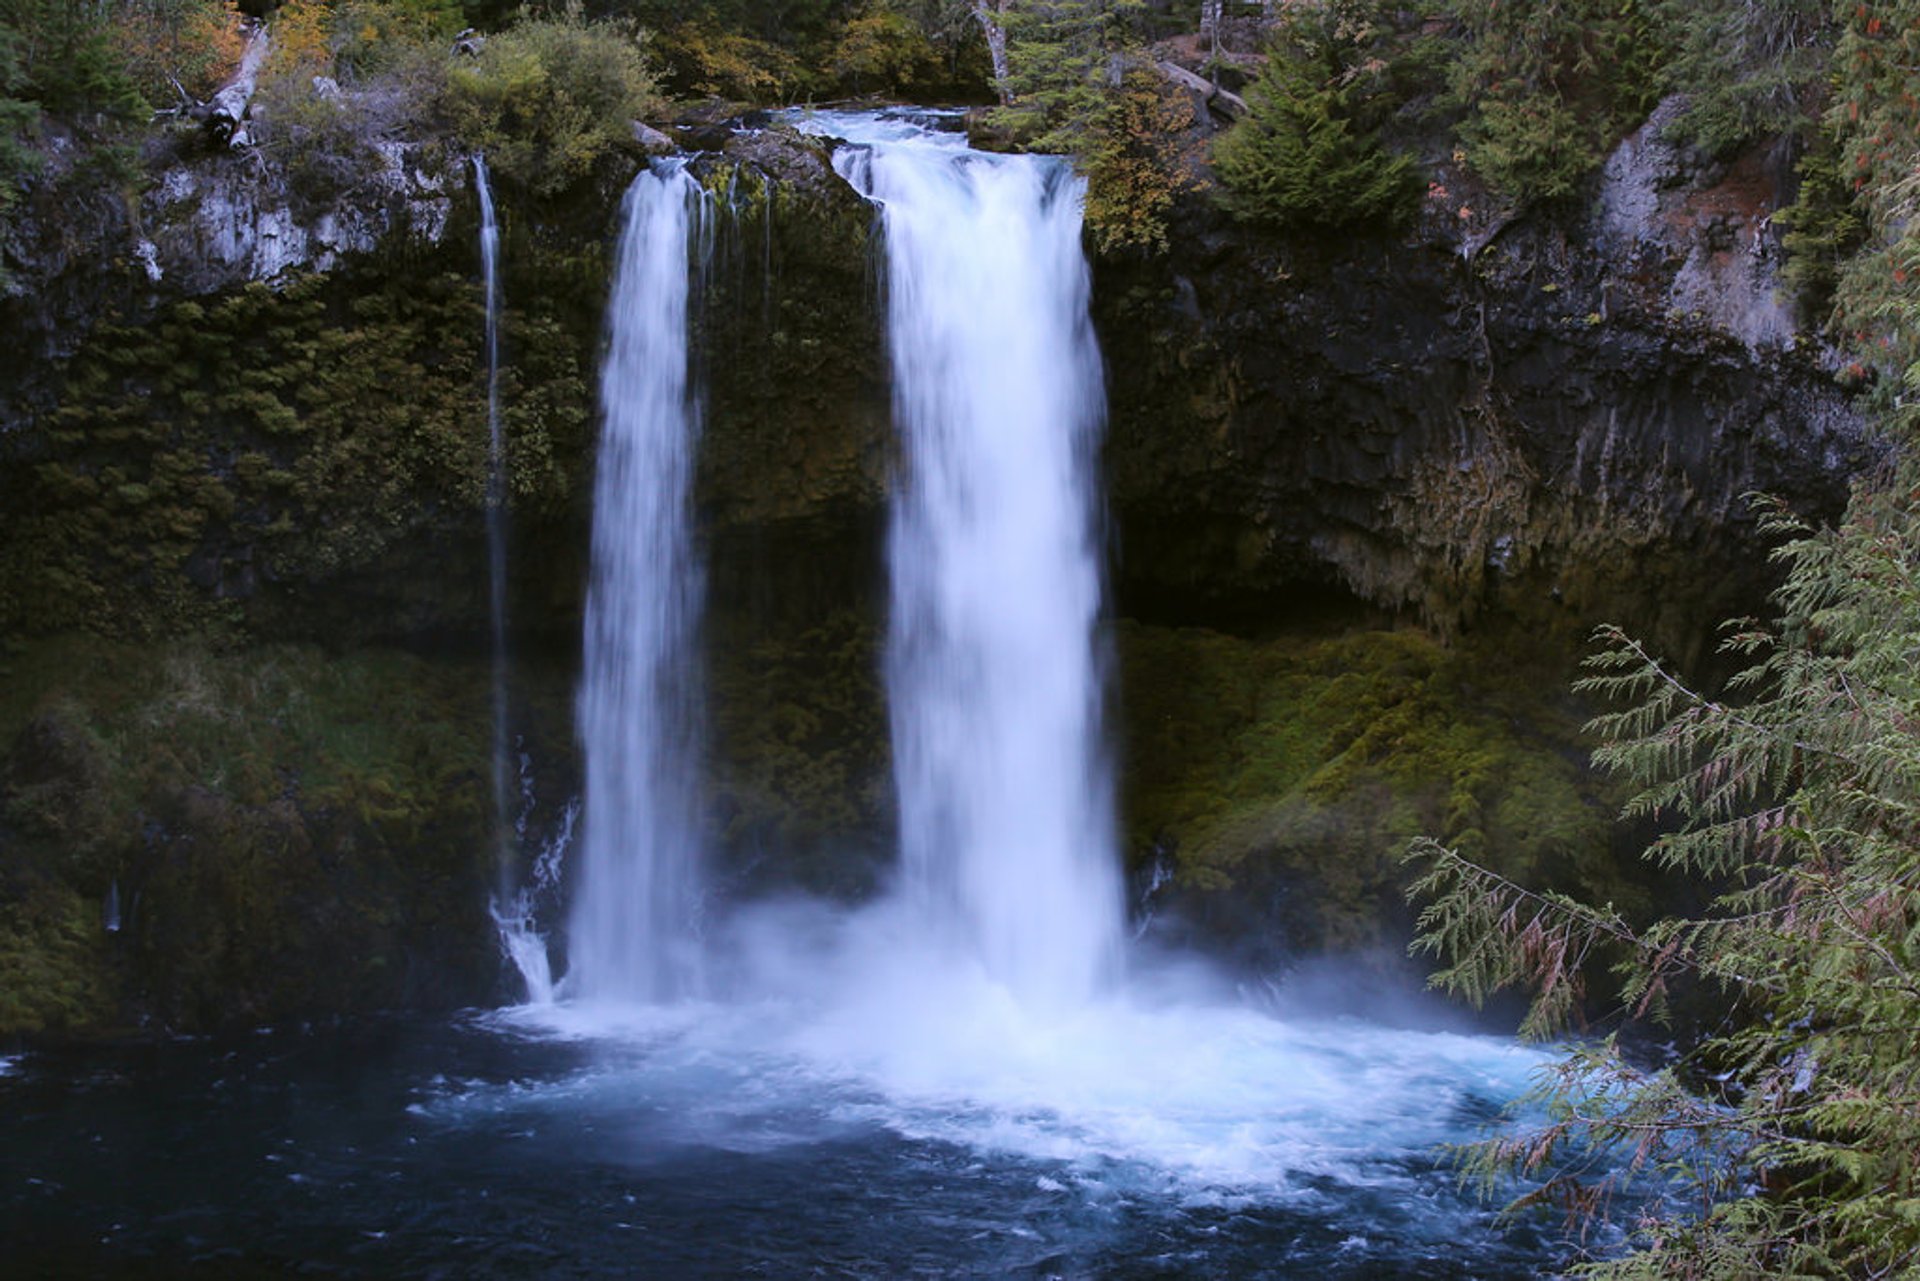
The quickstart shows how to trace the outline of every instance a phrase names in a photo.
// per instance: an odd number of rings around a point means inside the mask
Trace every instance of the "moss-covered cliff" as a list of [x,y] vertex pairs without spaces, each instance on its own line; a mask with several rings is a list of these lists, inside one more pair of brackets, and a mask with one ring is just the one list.
[[[1120,609],[1114,644],[1128,860],[1177,873],[1153,907],[1215,943],[1255,937],[1298,948],[1387,942],[1395,930],[1395,847],[1416,830],[1446,835],[1513,869],[1545,870],[1624,902],[1602,792],[1586,774],[1564,682],[1579,634],[1612,616],[1697,649],[1720,614],[1751,604],[1766,569],[1740,496],[1767,487],[1822,513],[1837,502],[1857,439],[1843,400],[1806,341],[1672,305],[1686,279],[1761,241],[1686,248],[1719,178],[1660,188],[1633,236],[1613,213],[1476,231],[1438,208],[1405,238],[1339,245],[1259,238],[1190,203],[1170,256],[1101,262],[1095,297],[1112,401],[1107,457]],[[133,227],[104,217],[97,250],[46,259],[58,307],[11,303],[1,338],[33,354],[0,433],[0,638],[9,672],[0,725],[1,1031],[151,1018],[177,1027],[307,1010],[485,999],[499,979],[483,903],[495,873],[487,763],[484,372],[474,205],[458,162],[404,168],[384,233],[261,256],[266,227],[327,217],[217,159],[167,159],[179,227],[219,214],[255,246],[196,273],[194,236],[147,235],[157,273],[141,267]],[[892,823],[878,658],[882,535],[892,444],[868,210],[831,172],[822,144],[772,129],[726,135],[692,163],[717,207],[696,333],[707,410],[696,495],[709,570],[709,825],[727,894],[788,886],[857,898],[885,871]],[[597,357],[617,199],[637,160],[626,157],[559,198],[503,190],[505,415],[511,520],[512,724],[549,820],[576,784],[568,705],[585,568]]]

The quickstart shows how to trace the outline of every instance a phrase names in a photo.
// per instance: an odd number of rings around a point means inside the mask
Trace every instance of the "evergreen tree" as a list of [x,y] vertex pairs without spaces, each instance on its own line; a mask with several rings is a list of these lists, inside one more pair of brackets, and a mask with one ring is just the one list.
[[1643,120],[1658,97],[1657,74],[1666,57],[1665,26],[1647,0],[1544,0],[1536,4],[1498,0],[1451,0],[1467,37],[1448,74],[1453,100],[1468,112],[1459,130],[1466,160],[1490,185],[1519,204],[1564,200],[1574,195],[1616,140]]
[[1596,1276],[1910,1275],[1920,1256],[1920,844],[1920,523],[1913,518],[1920,469],[1908,460],[1860,492],[1841,528],[1816,532],[1773,510],[1771,524],[1791,538],[1778,554],[1788,570],[1778,624],[1735,629],[1726,647],[1750,661],[1724,699],[1695,689],[1617,630],[1591,662],[1586,689],[1629,703],[1594,722],[1605,743],[1595,758],[1641,785],[1627,812],[1676,822],[1648,856],[1718,889],[1708,912],[1634,926],[1612,910],[1524,889],[1431,842],[1419,842],[1422,946],[1449,959],[1434,981],[1476,1002],[1513,983],[1535,987],[1526,1032],[1555,1036],[1577,1016],[1585,966],[1612,953],[1633,1015],[1658,1015],[1681,984],[1708,984],[1736,1013],[1676,1064],[1655,1072],[1632,1065],[1613,1039],[1574,1051],[1539,1091],[1549,1124],[1478,1148],[1473,1163],[1482,1174],[1547,1172],[1548,1181],[1527,1196],[1591,1214],[1625,1181],[1653,1171],[1691,1183],[1690,1212],[1656,1211],[1634,1227],[1634,1253],[1590,1270]]
[[1418,181],[1412,159],[1384,149],[1370,125],[1382,112],[1378,81],[1387,64],[1372,55],[1373,28],[1355,20],[1354,5],[1332,4],[1312,14],[1297,14],[1285,23],[1258,81],[1246,91],[1250,114],[1215,142],[1211,159],[1225,187],[1222,201],[1239,218],[1288,230],[1326,229],[1357,223],[1394,221],[1410,212]]
[[1815,122],[1815,100],[1827,68],[1833,25],[1827,0],[1662,0],[1659,13],[1673,43],[1673,56],[1657,77],[1662,92],[1686,94],[1686,107],[1674,130],[1677,137],[1715,155],[1727,155],[1759,138],[1802,131]]
[[1618,1184],[1650,1169],[1691,1184],[1690,1200],[1667,1200],[1632,1226],[1631,1252],[1586,1271],[1612,1277],[1905,1276],[1920,1274],[1920,850],[1920,339],[1920,302],[1910,266],[1920,266],[1920,118],[1911,71],[1920,51],[1920,0],[1843,5],[1818,170],[1829,223],[1862,245],[1843,266],[1836,320],[1862,368],[1879,375],[1872,402],[1890,446],[1887,464],[1859,482],[1843,524],[1815,530],[1770,507],[1769,528],[1785,537],[1777,622],[1735,626],[1725,648],[1746,664],[1722,696],[1691,685],[1620,631],[1608,629],[1585,688],[1627,703],[1593,723],[1604,742],[1595,759],[1640,784],[1628,814],[1670,825],[1647,855],[1697,880],[1710,895],[1707,910],[1636,925],[1614,911],[1516,885],[1431,841],[1416,843],[1422,946],[1446,961],[1434,982],[1477,1002],[1514,984],[1533,989],[1525,1031],[1553,1036],[1579,1019],[1594,958],[1612,956],[1629,1018],[1658,1017],[1683,987],[1716,995],[1727,1017],[1672,1065],[1654,1072],[1629,1061],[1613,1038],[1571,1052],[1537,1094],[1549,1121],[1528,1133],[1479,1146],[1471,1158],[1482,1175],[1519,1172],[1547,1180],[1522,1200],[1555,1200],[1583,1216],[1603,1212]]

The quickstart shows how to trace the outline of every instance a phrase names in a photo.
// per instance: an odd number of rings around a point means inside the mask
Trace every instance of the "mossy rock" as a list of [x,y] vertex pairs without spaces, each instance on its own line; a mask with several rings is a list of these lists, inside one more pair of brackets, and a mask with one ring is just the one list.
[[[139,1020],[190,1030],[240,1021],[407,1006],[442,1007],[489,997],[499,977],[485,905],[499,871],[488,763],[492,715],[486,662],[426,659],[394,650],[331,651],[296,644],[219,649],[184,641],[139,645],[74,635],[29,644],[7,659],[0,717],[0,868],[0,1035]],[[560,788],[571,787],[568,680],[530,675],[514,688],[526,752],[562,764]],[[103,930],[102,903],[115,892],[125,927],[112,935]]]
[[744,619],[722,617],[711,669],[712,838],[739,893],[795,889],[843,900],[856,900],[873,891],[891,851],[891,786],[885,705],[879,677],[879,630],[875,618],[843,608],[794,628],[757,629]]
[[1217,915],[1221,899],[1277,900],[1270,928],[1286,930],[1292,951],[1355,948],[1402,942],[1399,854],[1414,835],[1435,835],[1521,881],[1562,885],[1625,904],[1642,897],[1611,848],[1618,797],[1587,765],[1582,709],[1563,693],[1571,676],[1570,655],[1528,655],[1519,636],[1449,649],[1422,632],[1407,630],[1306,631],[1250,639],[1211,631],[1122,624],[1118,639],[1125,734],[1123,803],[1130,861],[1171,863],[1188,907]]

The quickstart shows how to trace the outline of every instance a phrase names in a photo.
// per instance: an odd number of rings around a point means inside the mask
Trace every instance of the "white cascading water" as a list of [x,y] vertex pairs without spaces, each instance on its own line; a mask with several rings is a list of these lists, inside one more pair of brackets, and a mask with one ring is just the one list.
[[888,670],[903,843],[901,891],[855,909],[790,898],[735,905],[701,937],[693,826],[692,611],[700,592],[684,516],[695,416],[686,369],[687,259],[702,207],[693,183],[674,169],[642,177],[630,197],[613,305],[581,719],[588,760],[583,875],[572,923],[571,1000],[510,1011],[502,1026],[564,1037],[612,1038],[627,1048],[581,1075],[529,1094],[518,1082],[475,1101],[478,1109],[586,1110],[617,1160],[637,1141],[630,1123],[639,1099],[673,1144],[748,1153],[877,1133],[969,1148],[985,1170],[1012,1156],[1021,1198],[1068,1196],[1105,1222],[1114,1204],[1290,1206],[1312,1219],[1343,1199],[1385,1197],[1421,1207],[1412,1236],[1443,1243],[1479,1214],[1424,1157],[1434,1143],[1469,1138],[1490,1109],[1520,1092],[1541,1056],[1503,1042],[1333,1018],[1303,1002],[1285,1017],[1247,1003],[1224,976],[1137,943],[1117,983],[1124,933],[1094,631],[1101,588],[1092,461],[1103,408],[1079,237],[1079,184],[1060,162],[981,155],[914,122],[820,112],[802,126],[845,140],[835,168],[883,209],[896,403],[904,455],[890,545],[894,603]]
[[1021,1000],[1057,1008],[1084,1004],[1117,969],[1124,914],[1113,837],[1111,777],[1101,735],[1101,678],[1093,641],[1102,584],[1094,476],[1097,440],[1104,418],[1103,372],[1088,314],[1089,276],[1081,245],[1081,182],[1059,157],[987,155],[966,150],[961,136],[895,128],[862,133],[836,155],[836,169],[883,210],[889,341],[904,466],[893,509],[889,556],[892,593],[888,677],[905,883],[990,977]]
[[611,296],[601,393],[604,421],[598,458],[578,724],[586,763],[582,866],[570,928],[568,993],[590,1001],[655,1002],[687,994],[700,987],[696,921],[701,897],[697,813],[697,615],[703,583],[691,531],[690,490],[700,413],[689,361],[690,260],[703,257],[708,226],[705,194],[679,162],[662,162],[637,177],[626,195]]

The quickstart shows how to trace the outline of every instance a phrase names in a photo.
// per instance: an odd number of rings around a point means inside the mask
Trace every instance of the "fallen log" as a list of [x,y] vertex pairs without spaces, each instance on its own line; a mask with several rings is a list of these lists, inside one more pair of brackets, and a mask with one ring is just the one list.
[[1163,76],[1184,88],[1198,95],[1210,112],[1228,121],[1238,120],[1246,115],[1249,109],[1245,100],[1237,95],[1171,61],[1161,60],[1156,64]]
[[245,124],[250,104],[267,57],[269,44],[264,24],[255,24],[248,33],[247,42],[233,77],[207,101],[205,120],[207,130],[218,144],[235,148],[248,146],[250,139]]

